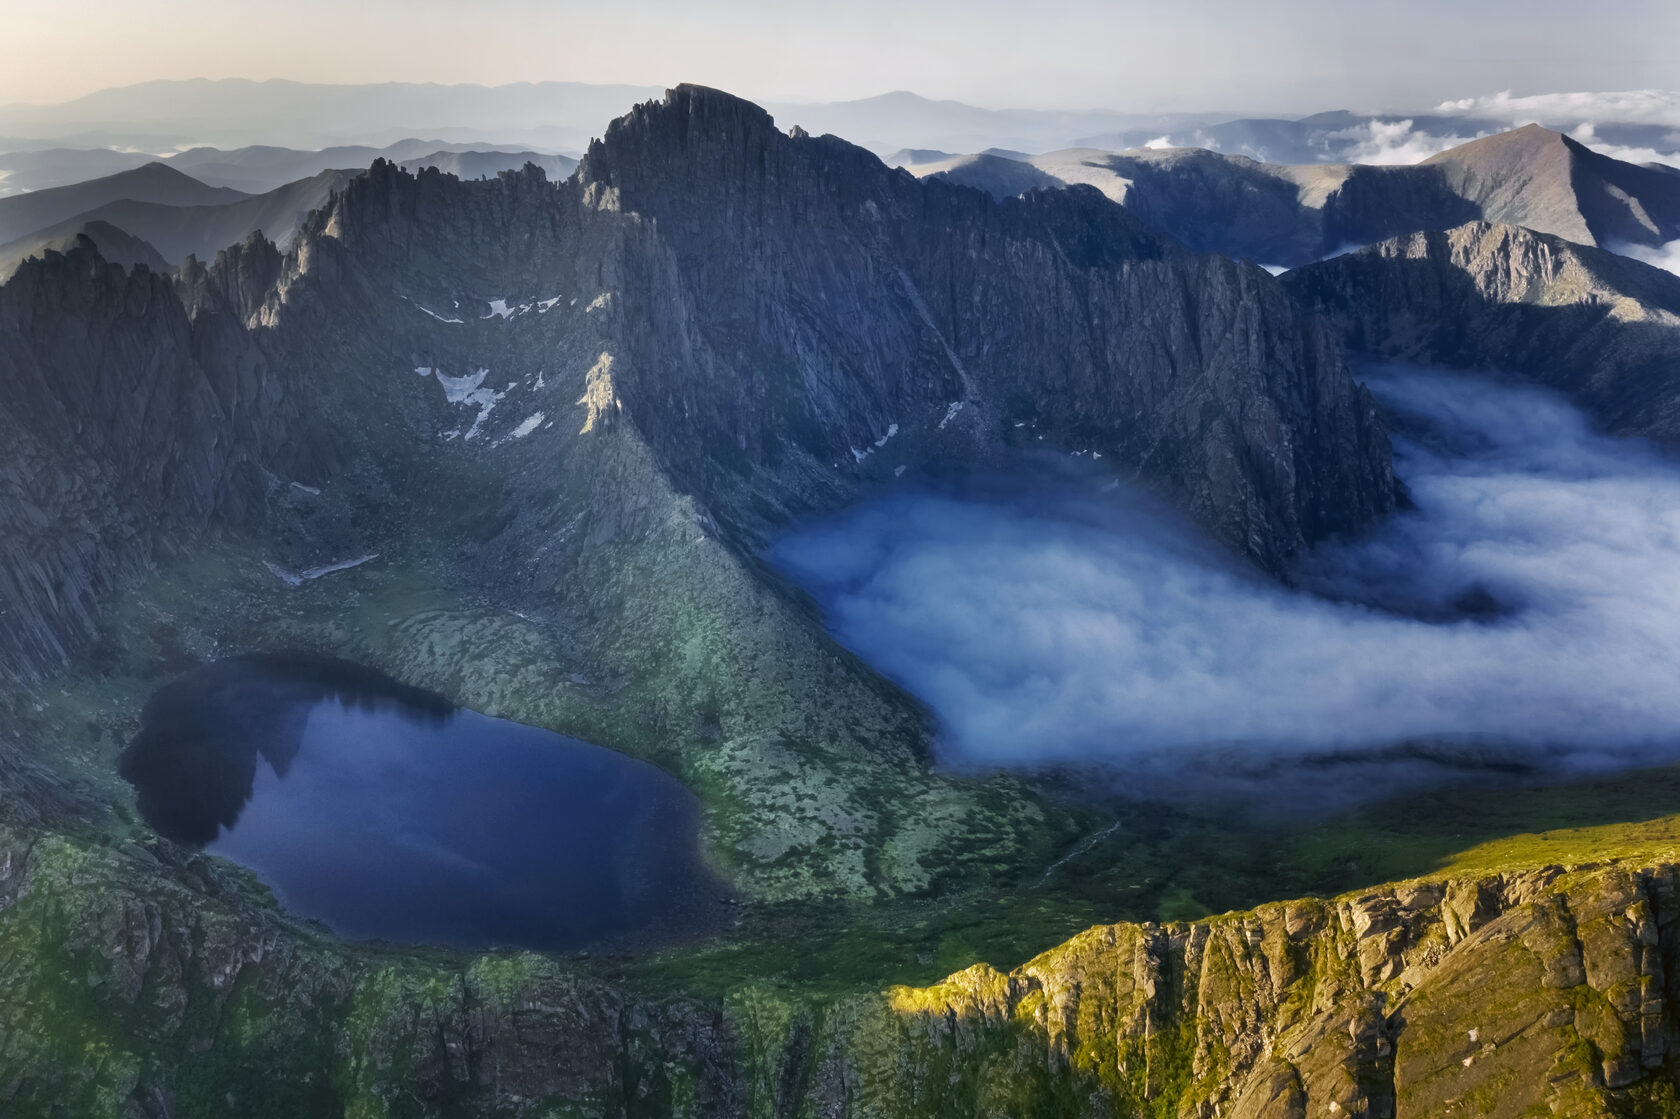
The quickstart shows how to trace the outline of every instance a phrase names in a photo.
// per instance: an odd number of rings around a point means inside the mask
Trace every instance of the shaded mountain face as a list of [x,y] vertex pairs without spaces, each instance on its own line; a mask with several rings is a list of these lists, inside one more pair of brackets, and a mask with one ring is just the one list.
[[[716,92],[683,86],[615,123],[572,181],[551,186],[536,169],[478,185],[378,164],[313,220],[287,258],[257,241],[183,274],[184,307],[159,277],[107,268],[89,247],[27,267],[0,292],[15,417],[40,408],[64,416],[67,469],[105,479],[81,487],[94,537],[57,529],[67,521],[49,506],[8,538],[17,609],[29,615],[11,667],[57,661],[87,616],[100,587],[171,538],[176,520],[204,526],[262,515],[262,499],[230,483],[246,460],[258,476],[314,483],[346,455],[387,480],[418,454],[472,454],[537,418],[496,404],[520,381],[559,382],[570,397],[553,418],[568,432],[523,431],[535,449],[626,424],[670,479],[743,544],[796,510],[838,502],[859,483],[925,459],[983,460],[1032,430],[1035,449],[1096,450],[1139,472],[1236,549],[1274,566],[1315,538],[1380,517],[1395,501],[1385,436],[1326,335],[1299,318],[1278,286],[1256,268],[1185,253],[1091,190],[1000,201],[942,183],[921,183],[840,140],[780,134],[762,109]],[[154,371],[156,404],[181,430],[140,424],[122,448],[84,447],[132,384],[131,366]],[[447,431],[423,385],[443,385],[446,403],[470,418]],[[60,557],[44,576],[29,574],[49,536]],[[88,353],[56,354],[51,338],[84,338]]]
[[918,174],[936,173],[1001,197],[1042,186],[1090,183],[1138,215],[1145,223],[1195,249],[1248,258],[1268,265],[1297,266],[1349,248],[1416,231],[1438,231],[1478,219],[1524,226],[1589,245],[1621,244],[1659,245],[1680,236],[1680,174],[1606,158],[1557,133],[1531,126],[1467,143],[1412,166],[1366,166],[1354,164],[1275,164],[1198,149],[1141,150],[1113,153],[1084,148],[1035,156],[1018,168],[1003,168],[977,157],[957,157],[916,167]]
[[[797,454],[818,471],[883,438],[895,423],[914,432],[928,414],[981,451],[1026,422],[1057,441],[1082,440],[1125,463],[1148,463],[1147,474],[1231,544],[1270,564],[1307,541],[1388,508],[1387,457],[1365,401],[1311,328],[1294,320],[1260,273],[1215,257],[1193,257],[1151,234],[1092,190],[1042,194],[992,203],[976,192],[914,181],[841,140],[776,133],[767,115],[745,103],[684,87],[658,108],[643,107],[615,124],[579,169],[584,193],[607,189],[620,207],[652,221],[687,287],[681,298],[652,301],[635,316],[657,322],[684,304],[697,337],[674,348],[695,355],[680,426],[666,427],[671,412],[648,409],[638,421],[655,446],[680,463],[695,463],[733,445],[755,469]],[[636,359],[622,382],[624,397],[670,391],[639,380],[669,361],[647,350],[656,333],[626,339]],[[1329,438],[1301,443],[1283,433],[1311,429]],[[787,312],[765,314],[765,293],[774,291]]]
[[42,148],[44,149],[0,153],[0,197],[48,188],[70,185],[134,169],[154,161],[155,157],[139,152],[121,152],[105,148],[80,149],[72,148]]
[[216,205],[239,201],[247,196],[241,192],[207,185],[169,166],[153,162],[142,167],[82,183],[0,198],[0,245],[43,231],[57,224],[115,202],[128,201],[177,206]]
[[1567,392],[1609,432],[1680,443],[1680,277],[1620,255],[1521,228],[1477,222],[1448,231],[1414,234],[1292,271],[1281,279],[1300,304],[1330,321],[1351,350],[1377,357],[1518,374]]

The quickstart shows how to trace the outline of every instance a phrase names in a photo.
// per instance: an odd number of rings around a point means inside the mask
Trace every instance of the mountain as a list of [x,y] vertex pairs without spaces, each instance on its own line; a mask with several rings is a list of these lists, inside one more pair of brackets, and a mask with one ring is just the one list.
[[[352,172],[328,171],[257,196],[240,196],[238,201],[214,205],[174,205],[125,199],[103,205],[0,247],[0,276],[11,274],[6,261],[16,262],[46,246],[66,246],[90,225],[117,229],[142,242],[168,267],[178,266],[190,256],[211,260],[219,250],[243,241],[253,233],[262,232],[280,246],[289,246],[308,215],[325,204],[333,191],[343,189]],[[94,241],[102,247],[106,242],[95,234]]]
[[1283,278],[1286,288],[1306,307],[1330,320],[1351,350],[1381,358],[1519,374],[1568,393],[1609,432],[1680,444],[1680,277],[1617,254],[1518,227],[1473,222],[1450,231],[1414,234],[1292,271]]
[[382,147],[363,145],[335,146],[309,152],[270,146],[254,146],[225,151],[213,148],[195,148],[170,157],[169,164],[208,183],[260,194],[330,170],[365,168],[380,158],[407,165],[427,165],[449,170],[444,164],[464,153],[477,157],[471,164],[477,177],[503,170],[516,170],[526,162],[535,162],[556,177],[563,177],[576,161],[544,153],[486,151],[487,144],[450,144],[434,140],[405,139]]
[[82,183],[0,198],[0,243],[10,242],[26,235],[34,234],[108,204],[125,201],[160,204],[168,206],[206,206],[238,201],[248,196],[241,192],[207,185],[164,164],[153,162],[136,169]]
[[105,148],[78,149],[51,148],[43,150],[32,150],[0,153],[0,196],[69,185],[138,168],[154,161],[155,157],[143,153],[118,151]]
[[1668,169],[1627,163],[1600,155],[1565,135],[1532,125],[1462,145],[1424,161],[1425,166],[1439,167],[1446,173],[1448,186],[1461,197],[1477,205],[1485,221],[1521,226],[1589,245],[1623,243],[1657,245],[1680,237],[1680,175]]
[[50,251],[65,253],[76,247],[79,238],[86,237],[104,261],[129,269],[140,263],[155,272],[167,272],[172,266],[149,244],[104,220],[73,220],[58,227],[0,247],[0,282],[14,273],[24,260]]
[[[360,384],[398,348],[414,355],[407,365],[452,369],[495,356],[524,373],[555,348],[596,349],[576,392],[591,402],[586,431],[625,412],[655,458],[721,522],[744,532],[784,514],[942,446],[942,455],[983,455],[1009,441],[1014,424],[1029,424],[1053,446],[1099,447],[1116,461],[1147,464],[1147,476],[1237,549],[1274,566],[1311,540],[1382,514],[1394,501],[1385,437],[1325,339],[1296,318],[1280,289],[1261,273],[1217,257],[1193,257],[1151,235],[1095,192],[1069,192],[994,203],[976,192],[912,179],[842,141],[778,133],[762,109],[686,86],[620,121],[591,149],[578,179],[554,188],[534,169],[474,187],[429,171],[414,179],[381,162],[303,234],[284,273],[266,262],[253,278],[237,271],[266,255],[248,247],[205,276],[232,275],[242,313],[297,317],[286,274],[345,274],[357,297],[327,296],[301,335],[270,327],[263,339],[271,363],[319,370],[321,339],[342,333],[345,384]],[[597,273],[623,277],[604,294],[613,314],[529,313],[552,292],[583,291]],[[73,282],[69,273],[101,270],[77,257],[22,270],[5,292]],[[144,226],[135,206],[114,215],[171,257],[177,225]],[[31,347],[60,329],[19,324],[12,333]],[[83,624],[54,610],[26,629]],[[270,202],[266,195],[226,209],[231,216]],[[891,456],[863,453],[897,434]],[[199,237],[202,214],[178,213]],[[973,306],[1014,309],[973,318]],[[500,415],[481,434],[499,438]],[[14,648],[12,664],[37,661]]]
[[1336,164],[1279,165],[1200,149],[1162,148],[1112,153],[1085,148],[1035,155],[1014,171],[970,157],[916,167],[918,174],[933,174],[1004,197],[1020,186],[1089,185],[1127,207],[1151,227],[1199,251],[1218,252],[1275,266],[1292,266],[1312,260],[1351,244],[1361,244],[1402,232],[1443,227],[1473,219],[1479,213],[1474,204],[1451,191],[1443,170],[1406,167],[1372,167]]
[[451,160],[466,159],[472,177],[520,168],[525,162],[536,162],[554,177],[564,177],[576,160],[535,151],[508,152],[487,150],[490,145],[409,139],[381,147],[353,145],[306,151],[270,146],[255,146],[228,150],[200,146],[165,157],[105,149],[51,149],[0,153],[0,196],[64,186],[158,162],[210,186],[223,187],[247,193],[263,193],[331,170],[364,168],[380,157],[415,167],[418,160],[447,169]]
[[1566,136],[1533,126],[1470,142],[1410,166],[1370,166],[1351,164],[1275,164],[1199,149],[1159,148],[1114,153],[1080,148],[1031,157],[1023,169],[1007,169],[990,160],[964,156],[915,166],[917,174],[934,174],[1002,196],[1040,185],[1088,183],[1126,206],[1152,227],[1202,251],[1214,251],[1278,266],[1296,266],[1345,249],[1409,232],[1445,230],[1475,219],[1522,225],[1587,244],[1659,245],[1680,236],[1680,173],[1623,162],[1594,153]]

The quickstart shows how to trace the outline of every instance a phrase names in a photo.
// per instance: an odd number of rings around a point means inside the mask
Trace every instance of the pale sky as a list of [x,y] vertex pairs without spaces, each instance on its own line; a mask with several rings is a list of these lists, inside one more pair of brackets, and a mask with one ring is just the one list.
[[767,0],[626,0],[622,3],[497,0],[0,0],[0,101],[59,102],[97,89],[156,78],[227,77],[342,82],[418,81],[499,83],[550,79],[656,85],[692,80],[763,100],[858,98],[899,88],[994,107],[1299,110],[1427,107],[1446,98],[1490,93],[1680,87],[1680,2],[1670,0],[1272,0],[855,0],[817,3]]

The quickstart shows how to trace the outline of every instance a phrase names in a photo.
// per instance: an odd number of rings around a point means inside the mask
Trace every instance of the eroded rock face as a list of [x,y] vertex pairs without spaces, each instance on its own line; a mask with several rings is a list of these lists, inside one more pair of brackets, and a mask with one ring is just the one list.
[[1294,270],[1283,277],[1284,286],[1305,308],[1327,318],[1351,350],[1373,357],[1519,374],[1568,393],[1610,432],[1673,441],[1680,438],[1680,277],[1622,256],[1517,227],[1476,222],[1447,231],[1398,237],[1358,252]]
[[[933,1078],[946,1078],[978,1114],[987,1100],[1035,1067],[1048,1067],[1074,1111],[1028,1110],[1027,1114],[1293,1116],[1316,1115],[1431,1116],[1455,1113],[1607,1115],[1618,1113],[1620,1091],[1645,1081],[1667,1062],[1678,1034],[1672,966],[1677,869],[1612,867],[1572,872],[1552,866],[1519,874],[1403,884],[1328,902],[1283,903],[1190,926],[1125,925],[1095,928],[1005,976],[980,966],[930,989],[893,991],[884,1010],[901,1052],[898,1062],[853,1069],[855,1078],[883,1077],[876,1115],[937,1113],[900,1104],[935,1093]],[[835,1045],[833,1061],[855,1061],[850,1040]]]

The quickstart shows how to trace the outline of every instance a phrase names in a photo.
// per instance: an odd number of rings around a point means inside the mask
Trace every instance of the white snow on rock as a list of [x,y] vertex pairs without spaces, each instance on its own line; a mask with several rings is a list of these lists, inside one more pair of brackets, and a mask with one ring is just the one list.
[[408,297],[402,297],[419,310],[438,321],[443,323],[460,325],[464,324],[465,320],[458,318],[444,316],[425,307],[412,300],[408,300]]
[[491,312],[483,318],[499,317],[505,319],[511,319],[519,310],[510,309],[506,300],[502,298],[488,300]]
[[937,424],[939,430],[943,430],[960,412],[964,405],[964,401],[958,401],[950,404],[946,413],[942,420]]
[[887,442],[898,433],[898,425],[895,423],[890,423],[887,433],[875,441],[875,447],[878,449],[884,447]]
[[539,411],[520,423],[510,434],[510,438],[521,439],[535,431],[544,421],[545,417],[544,413]]
[[297,573],[289,572],[271,561],[264,561],[264,566],[285,584],[295,587],[325,576],[360,566],[378,558],[378,552],[333,564],[320,566]]
[[560,302],[563,296],[556,296],[549,299],[539,301],[536,305],[537,312],[541,314],[545,313],[551,309]]
[[443,438],[447,440],[459,435],[464,439],[469,440],[475,437],[497,402],[505,396],[482,386],[489,373],[488,368],[480,368],[468,376],[455,377],[444,374],[441,370],[433,367],[415,367],[415,372],[422,376],[433,376],[443,386],[446,398],[450,403],[477,407],[479,412],[470,428],[463,435],[459,431],[444,433]]

